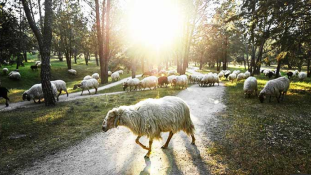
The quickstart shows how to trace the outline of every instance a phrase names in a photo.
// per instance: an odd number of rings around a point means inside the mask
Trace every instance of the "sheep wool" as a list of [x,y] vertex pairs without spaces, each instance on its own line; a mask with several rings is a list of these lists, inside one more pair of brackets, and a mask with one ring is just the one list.
[[279,78],[268,81],[264,87],[260,92],[259,97],[260,101],[263,102],[266,95],[273,96],[275,96],[276,97],[278,102],[279,102],[279,98],[280,98],[282,94],[284,98],[284,96],[289,88],[290,84],[290,82],[288,78],[284,77],[279,77]]
[[[25,99],[29,100],[27,101],[34,100],[34,102],[38,99],[40,103],[40,100],[45,97],[44,96],[42,89],[42,85],[40,84],[36,84],[34,85],[28,90],[23,93],[23,100],[27,100]],[[56,84],[51,83],[52,89],[52,91],[55,98],[57,94],[57,89],[55,85]]]
[[244,73],[244,77],[247,79],[249,76],[250,78],[250,73],[251,72],[247,71]]
[[88,80],[93,78],[89,75],[88,75],[84,77],[83,80]]
[[123,86],[123,90],[127,89],[127,87],[130,87],[130,92],[132,89],[133,86],[135,91],[136,90],[137,90],[138,85],[139,87],[140,80],[137,78],[132,78],[134,79],[130,79],[126,82],[124,82]]
[[219,78],[222,78],[224,76],[224,72],[220,72],[218,75]]
[[98,73],[94,73],[92,76],[92,78],[96,79],[97,80],[101,79],[100,78],[99,74]]
[[247,96],[245,95],[249,95],[249,96],[255,92],[256,96],[257,94],[257,90],[258,92],[257,85],[257,79],[254,77],[249,77],[245,80],[243,88],[245,97]]
[[168,70],[168,75],[176,75],[177,73],[177,71],[175,70],[170,70],[169,72]]
[[188,79],[186,75],[179,75],[181,76],[177,76],[176,79],[173,80],[173,83],[176,88],[178,86],[183,88],[185,87],[186,89],[188,84]]
[[170,75],[172,76],[168,76],[168,81],[171,85],[172,84],[174,79],[176,79],[176,75]]
[[307,78],[307,73],[305,72],[300,72],[298,75],[299,80],[302,81],[306,78]]
[[73,75],[76,75],[77,73],[77,71],[73,69],[69,69],[68,72]]
[[245,74],[244,73],[240,73],[239,75],[238,73],[237,80],[237,81],[241,80],[245,78]]
[[2,70],[4,75],[5,75],[9,72],[8,68],[3,68],[3,70]]
[[19,72],[15,71],[11,71],[8,76],[9,76],[10,79],[20,80],[21,78],[21,76]]
[[119,74],[123,75],[123,70],[119,70],[116,72],[119,72]]
[[229,81],[232,81],[232,84],[234,80],[238,78],[237,77],[236,74],[232,73],[233,74],[230,74],[228,78],[229,78]]
[[153,87],[155,90],[158,84],[158,78],[155,76],[150,76],[148,77],[147,77],[142,80],[141,79],[140,86],[145,89],[146,88],[152,89],[151,88]]
[[118,71],[111,74],[112,81],[118,81],[120,78],[119,72]]
[[58,98],[60,95],[63,89],[66,93],[68,98],[68,93],[66,85],[66,82],[62,80],[55,80],[50,82],[55,85],[57,90],[59,93],[58,97],[57,95],[57,101],[58,99]]

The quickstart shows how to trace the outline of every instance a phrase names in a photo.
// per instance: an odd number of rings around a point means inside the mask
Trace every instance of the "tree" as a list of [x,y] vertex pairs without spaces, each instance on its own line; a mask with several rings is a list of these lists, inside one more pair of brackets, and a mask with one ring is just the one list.
[[52,27],[53,19],[52,0],[45,0],[44,7],[45,5],[44,26],[42,31],[38,30],[40,29],[36,26],[36,24],[31,14],[31,12],[29,8],[29,2],[26,0],[21,0],[23,5],[24,9],[29,25],[36,37],[38,42],[40,55],[41,55],[42,64],[41,65],[41,81],[43,93],[44,94],[45,104],[47,106],[55,105],[56,101],[53,94],[52,89],[52,87],[50,81],[51,78],[50,59],[51,42],[52,38]]

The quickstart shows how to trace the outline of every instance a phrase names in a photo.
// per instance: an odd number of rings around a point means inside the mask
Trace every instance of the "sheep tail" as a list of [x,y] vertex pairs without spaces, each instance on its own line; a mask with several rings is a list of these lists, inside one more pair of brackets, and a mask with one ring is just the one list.
[[193,123],[191,119],[191,116],[190,111],[188,105],[185,109],[185,119],[184,128],[184,132],[188,135],[193,135],[195,131],[195,129]]

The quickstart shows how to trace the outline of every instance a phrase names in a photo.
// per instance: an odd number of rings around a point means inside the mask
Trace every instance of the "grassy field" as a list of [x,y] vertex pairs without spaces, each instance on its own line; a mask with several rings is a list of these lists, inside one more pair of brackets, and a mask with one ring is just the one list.
[[[96,66],[95,58],[92,56],[88,66],[85,65],[84,59],[77,60],[77,64],[74,64],[74,60],[72,60],[72,69],[77,70],[77,75],[72,75],[67,72],[67,68],[66,61],[61,62],[53,56],[51,59],[51,64],[52,80],[60,79],[65,81],[67,84],[68,92],[70,93],[80,91],[80,89],[73,90],[74,84],[78,84],[86,75],[91,75],[96,72],[99,73],[99,66]],[[0,73],[1,78],[2,86],[7,87],[10,91],[9,96],[11,103],[15,102],[22,101],[22,95],[24,91],[29,89],[34,84],[40,83],[40,69],[37,71],[32,71],[30,68],[31,65],[34,65],[34,62],[37,61],[37,55],[32,55],[28,54],[28,63],[25,63],[25,67],[20,67],[19,69],[22,77],[20,81],[15,81],[10,79],[6,76],[3,75],[2,70]],[[123,75],[121,75],[121,79],[132,75],[125,70]],[[12,66],[2,66],[7,68],[11,71],[16,69],[16,64]],[[0,100],[0,104],[4,104],[5,100],[1,98]],[[111,78],[109,76],[109,82],[111,82]]]
[[12,174],[14,169],[23,167],[34,161],[39,159],[49,154],[52,154],[77,142],[82,140],[92,134],[101,132],[101,125],[107,111],[117,106],[134,104],[146,98],[159,98],[164,96],[177,94],[180,90],[176,90],[171,88],[159,88],[156,90],[135,92],[131,92],[124,94],[98,97],[59,103],[57,106],[48,108],[41,106],[29,109],[22,109],[6,112],[1,112],[0,123],[0,174]]
[[[278,104],[274,97],[270,103],[266,99],[264,103],[260,103],[257,97],[245,98],[242,91],[244,81],[231,83],[223,79],[226,87],[225,103],[227,107],[225,111],[219,114],[216,121],[217,127],[210,132],[221,140],[216,138],[208,149],[208,153],[212,156],[213,160],[209,164],[212,168],[212,174],[277,174],[281,175],[288,174],[311,174],[311,102],[311,90],[310,77],[303,82],[299,82],[297,78],[292,80],[289,91],[282,102]],[[264,75],[256,76],[258,83],[259,92],[268,80]],[[238,69],[232,67],[229,69]]]

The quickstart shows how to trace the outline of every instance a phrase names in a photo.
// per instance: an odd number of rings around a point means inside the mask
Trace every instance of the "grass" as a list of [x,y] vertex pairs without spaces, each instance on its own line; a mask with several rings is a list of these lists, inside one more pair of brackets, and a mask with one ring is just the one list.
[[[99,66],[96,66],[95,59],[93,56],[90,61],[88,66],[85,65],[84,59],[77,60],[77,64],[74,64],[74,61],[72,59],[72,68],[77,70],[77,75],[72,75],[67,72],[67,68],[66,61],[61,62],[53,56],[51,58],[51,68],[52,80],[60,79],[65,81],[67,84],[68,92],[71,93],[81,91],[80,89],[73,90],[74,84],[78,84],[86,75],[91,75],[96,72],[99,73]],[[0,72],[2,86],[6,87],[10,90],[9,97],[11,103],[22,101],[22,95],[24,91],[28,90],[31,86],[35,84],[40,83],[40,69],[37,71],[32,71],[30,68],[31,65],[34,65],[34,62],[37,61],[37,55],[28,54],[28,61],[29,62],[25,63],[25,67],[18,67],[22,77],[20,81],[15,81],[8,78],[8,76],[3,76],[2,72]],[[131,76],[132,75],[125,70],[123,75],[121,75],[121,79]],[[15,70],[16,66],[15,65],[11,66],[2,66],[7,67],[10,71]],[[1,98],[0,100],[0,104],[4,104],[5,100]],[[110,76],[108,80],[110,84],[112,81]],[[140,72],[136,73],[139,74]]]
[[[59,103],[54,107],[47,108],[43,106],[39,106],[35,108],[27,109],[21,109],[13,111],[1,112],[0,123],[0,174],[12,174],[18,168],[22,168],[41,158],[49,154],[53,154],[59,150],[67,147],[95,133],[101,132],[101,126],[103,119],[108,111],[114,107],[122,105],[129,105],[134,104],[146,98],[159,98],[164,96],[177,94],[180,90],[176,90],[171,88],[159,88],[156,90],[136,92],[131,92],[124,94],[98,97]],[[20,136],[22,138],[15,138]]]
[[[208,148],[208,152],[214,160],[209,163],[213,170],[213,174],[274,174],[278,175],[289,174],[311,174],[311,149],[310,145],[311,141],[311,90],[310,77],[302,83],[295,79],[291,82],[290,88],[283,102],[277,103],[274,97],[270,103],[266,99],[265,103],[260,103],[257,97],[253,97],[245,99],[242,91],[243,87],[243,82],[233,83],[224,81],[226,87],[225,103],[227,107],[225,112],[218,114],[216,124],[218,125],[211,131],[211,135],[215,135],[217,139],[213,139],[213,144]],[[256,77],[258,81],[259,92],[268,80],[265,76],[261,75]]]

